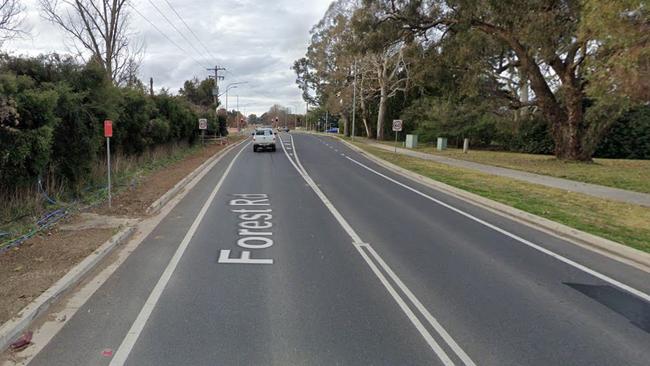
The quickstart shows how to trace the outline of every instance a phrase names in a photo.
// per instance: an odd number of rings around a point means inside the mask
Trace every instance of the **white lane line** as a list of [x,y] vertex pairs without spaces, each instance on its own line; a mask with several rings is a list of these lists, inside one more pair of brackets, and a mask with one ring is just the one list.
[[517,241],[582,271],[600,279],[623,290],[635,295],[650,303],[650,295],[625,284],[606,275],[596,271],[541,246],[499,227],[483,220],[426,194],[383,174],[348,156],[347,159],[364,168],[404,188],[468,218]]
[[[354,246],[386,289],[409,319],[444,365],[448,366],[455,365],[449,357],[418,318],[376,265],[368,256],[362,248],[366,248],[384,270],[394,281],[436,331],[465,364],[469,366],[477,366],[471,359],[414,295],[370,245],[362,241],[360,237],[310,177],[300,162],[294,143],[295,162],[289,158],[290,162],[308,184],[351,238]],[[287,151],[283,150],[288,156]],[[293,136],[291,140],[293,145]]]
[[179,262],[209,208],[239,155],[246,149],[249,143],[246,143],[242,149],[237,153],[224,172],[217,184],[214,188],[187,232],[181,243],[171,259],[146,301],[141,310],[115,354],[109,365],[112,366],[123,366],[141,333],[147,321],[154,309]]

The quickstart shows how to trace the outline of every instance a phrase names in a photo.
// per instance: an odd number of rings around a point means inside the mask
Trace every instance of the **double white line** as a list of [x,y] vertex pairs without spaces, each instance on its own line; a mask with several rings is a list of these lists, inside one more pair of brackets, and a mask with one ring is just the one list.
[[[293,141],[293,136],[289,135],[295,160],[290,157],[282,142],[284,153],[294,167],[332,214],[345,231],[352,239],[352,243],[373,272],[409,319],[444,365],[448,366],[456,365],[416,314],[416,310],[437,334],[466,366],[475,366],[474,362],[454,340],[440,323],[431,314],[374,249],[370,244],[365,243],[310,177],[300,162],[295,145]],[[411,307],[404,298],[410,301]],[[395,286],[402,292],[400,293]]]

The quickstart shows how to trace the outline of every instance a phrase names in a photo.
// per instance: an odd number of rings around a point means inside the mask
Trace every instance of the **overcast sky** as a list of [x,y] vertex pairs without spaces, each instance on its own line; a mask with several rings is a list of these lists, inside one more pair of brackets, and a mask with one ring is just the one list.
[[[262,114],[274,103],[289,106],[304,114],[305,105],[295,81],[295,75],[291,68],[293,61],[304,55],[309,39],[309,30],[322,16],[332,0],[168,0],[208,49],[210,56],[176,16],[164,0],[151,0],[179,30],[183,31],[186,38],[194,43],[194,48],[163,18],[148,0],[132,0],[136,8],[186,52],[181,51],[135,12],[131,12],[131,26],[135,37],[140,37],[145,41],[146,51],[140,76],[146,83],[153,76],[155,89],[165,87],[176,93],[184,81],[193,77],[204,78],[210,73],[205,67],[217,65],[226,67],[225,80],[220,82],[222,92],[228,83],[242,81],[249,83],[230,90],[228,104],[229,109],[234,109],[236,101],[235,95],[239,94],[239,107],[242,112]],[[24,25],[30,31],[28,36],[5,43],[2,49],[13,54],[70,53],[70,42],[66,42],[66,34],[40,17],[38,0],[23,0],[27,12]]]

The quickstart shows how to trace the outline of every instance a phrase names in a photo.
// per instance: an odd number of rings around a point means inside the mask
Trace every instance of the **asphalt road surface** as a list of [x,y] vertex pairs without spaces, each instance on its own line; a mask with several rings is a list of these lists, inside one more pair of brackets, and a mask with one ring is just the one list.
[[282,146],[275,152],[254,152],[248,142],[229,152],[163,220],[118,269],[83,305],[32,361],[31,365],[545,365],[650,365],[650,275],[413,182],[383,169],[331,137],[282,133]]

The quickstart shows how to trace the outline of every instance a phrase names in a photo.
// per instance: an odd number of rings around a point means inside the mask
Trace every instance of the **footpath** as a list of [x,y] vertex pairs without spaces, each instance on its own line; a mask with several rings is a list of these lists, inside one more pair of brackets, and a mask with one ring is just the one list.
[[[451,166],[469,169],[488,174],[505,177],[527,182],[601,198],[627,203],[650,207],[650,194],[593,184],[580,182],[571,180],[532,173],[462,160],[420,152],[398,147],[396,152],[399,154],[444,164]],[[358,138],[355,141],[364,143],[369,146],[391,152],[395,151],[395,147]]]

